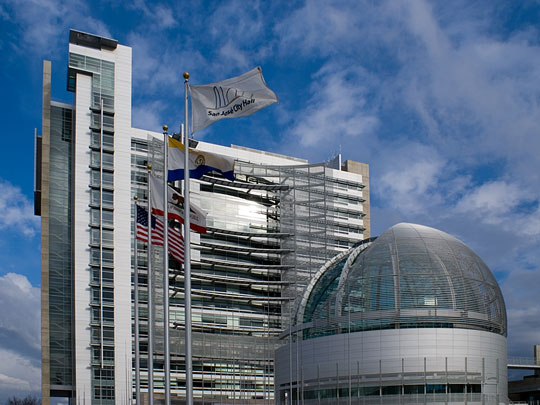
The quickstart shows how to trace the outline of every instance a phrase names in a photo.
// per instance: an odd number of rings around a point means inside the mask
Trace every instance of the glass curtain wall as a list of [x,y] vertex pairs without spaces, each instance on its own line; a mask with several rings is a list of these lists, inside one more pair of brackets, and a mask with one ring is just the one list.
[[72,109],[51,104],[50,159],[49,205],[49,311],[50,355],[50,381],[55,390],[62,389],[70,390],[73,383],[73,358],[72,354],[73,330],[72,258],[71,242],[72,208],[72,182],[73,146],[72,140],[73,126],[73,113]]
[[[281,345],[278,337],[290,322],[288,315],[313,273],[330,257],[355,242],[348,233],[340,238],[334,217],[348,214],[361,218],[361,198],[355,208],[343,209],[335,206],[329,191],[335,189],[335,180],[329,176],[325,164],[295,167],[264,166],[237,161],[235,165],[236,182],[232,183],[217,175],[207,175],[199,180],[192,180],[191,201],[207,213],[207,233],[192,237],[192,286],[194,395],[202,400],[217,400],[221,403],[245,403],[270,404],[274,402],[274,350]],[[171,374],[172,395],[185,395],[184,297],[182,265],[170,258],[170,270]],[[146,164],[149,159],[155,173],[162,171],[162,143],[158,140],[151,141],[146,155],[144,140],[132,140],[132,187],[140,199],[146,199]],[[162,387],[162,346],[158,344],[155,364],[156,376],[155,387]],[[145,246],[139,245],[139,263],[144,262]],[[141,352],[147,351],[147,339],[141,339]],[[353,184],[361,195],[361,185],[359,181]],[[359,226],[358,240],[362,239],[363,228]],[[143,374],[143,387],[148,385]],[[163,332],[156,330],[156,338]],[[141,303],[141,311],[147,304]]]

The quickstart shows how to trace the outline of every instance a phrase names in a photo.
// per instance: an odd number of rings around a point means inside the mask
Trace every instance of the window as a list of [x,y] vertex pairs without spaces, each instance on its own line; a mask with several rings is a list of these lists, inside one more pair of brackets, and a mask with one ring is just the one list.
[[[103,149],[106,150],[106,149],[111,150],[114,148],[114,137],[111,135],[107,134],[103,134]],[[101,146],[100,143],[101,134],[99,132],[93,131],[91,137],[91,146],[99,148]]]
[[[111,153],[103,152],[103,168],[108,169],[113,169],[114,167],[114,155]],[[92,151],[91,154],[91,166],[99,168],[100,167],[100,163],[101,155],[100,151]]]
[[102,187],[110,187],[112,188],[114,184],[114,177],[113,173],[108,172],[104,172],[100,173],[100,172],[96,170],[92,170],[91,175],[91,185],[97,188],[100,184],[100,177],[102,176],[103,181],[102,185],[104,186]]
[[110,288],[103,288],[102,291],[102,295],[103,303],[114,304],[114,290]]
[[[101,271],[101,281],[103,285],[111,285],[114,281],[114,277],[113,270],[108,268],[102,268]],[[97,284],[101,283],[100,282],[100,269],[97,267],[93,267],[91,273],[91,282]],[[98,263],[97,263],[98,266],[100,264]]]
[[96,323],[100,323],[101,315],[100,309],[99,307],[95,307],[91,309],[91,322]]
[[[111,265],[111,267],[114,263],[114,254],[112,249],[109,249],[103,248],[101,253],[103,262],[101,263],[104,265]],[[91,253],[90,263],[94,265],[99,265],[100,263],[100,249],[98,248],[91,248],[90,255]]]
[[405,385],[404,388],[404,394],[424,394],[424,385]]
[[[114,328],[108,327],[104,327],[103,330],[103,343],[106,344],[113,344],[114,342]],[[92,343],[99,344],[101,341],[101,328],[97,327],[93,327],[92,330]]]
[[426,393],[445,393],[446,391],[446,386],[442,384],[427,384],[426,387]]
[[112,191],[104,190],[102,190],[102,193],[103,207],[113,207],[114,203],[114,195]]
[[397,395],[401,394],[401,386],[386,386],[382,387],[382,395]]
[[101,230],[101,236],[100,234],[100,230],[98,229],[93,228],[92,230],[91,228],[91,238],[90,243],[95,245],[99,245],[100,243],[100,238],[103,245],[104,246],[113,247],[113,231],[105,229]]
[[92,291],[92,302],[98,304],[102,302],[105,304],[114,304],[114,290],[110,288],[103,288],[102,291],[102,301],[100,300],[100,296],[101,290],[98,288],[93,288]]
[[148,146],[147,142],[145,142],[138,140],[132,140],[131,145],[131,149],[136,151],[147,152],[148,152]]
[[103,307],[102,309],[103,313],[103,320],[105,324],[108,323],[113,323],[114,321],[114,309],[112,308]]
[[141,169],[147,169],[147,156],[133,154],[131,157],[131,164]]
[[[112,191],[108,190],[102,190],[103,207],[108,207],[112,208],[113,207],[114,199],[114,195]],[[100,190],[92,190],[91,193],[91,204],[94,205],[99,206],[101,197],[100,192]]]
[[[103,225],[106,226],[113,226],[113,221],[114,217],[113,215],[113,211],[103,210],[101,216],[102,214]],[[98,226],[100,225],[100,210],[98,209],[92,209],[91,212],[91,225]]]
[[94,399],[99,400],[114,400],[114,387],[95,387],[94,390]]
[[114,369],[109,367],[105,367],[103,368],[99,368],[93,369],[94,379],[103,380],[113,381],[114,379]]
[[468,384],[467,387],[467,392],[470,393],[481,393],[481,385],[479,384]]
[[147,173],[143,172],[137,172],[133,171],[132,170],[131,175],[132,182],[142,185],[146,185],[147,181]]
[[464,393],[465,391],[465,385],[463,384],[448,384],[448,392],[451,393]]
[[114,281],[114,275],[112,270],[110,269],[103,268],[102,271],[102,282],[105,284],[112,284]]

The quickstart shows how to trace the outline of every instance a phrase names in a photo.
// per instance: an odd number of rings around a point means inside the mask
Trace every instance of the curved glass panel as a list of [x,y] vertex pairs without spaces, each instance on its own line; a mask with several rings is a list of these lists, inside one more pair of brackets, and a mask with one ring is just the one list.
[[[424,328],[429,327],[466,328],[484,330],[507,336],[507,324],[504,300],[495,278],[482,259],[463,243],[452,236],[436,229],[414,224],[398,224],[386,231],[356,258],[341,285],[340,299],[336,300],[338,282],[346,259],[329,268],[315,286],[306,306],[304,323],[313,321],[313,326],[303,334],[305,338],[345,332],[394,328]],[[339,308],[335,308],[336,302],[341,303]]]
[[318,283],[314,287],[306,304],[303,323],[312,322],[313,314],[317,312],[327,303],[329,298],[333,296],[339,284],[339,277],[347,259],[346,257],[337,263],[326,271],[321,277]]

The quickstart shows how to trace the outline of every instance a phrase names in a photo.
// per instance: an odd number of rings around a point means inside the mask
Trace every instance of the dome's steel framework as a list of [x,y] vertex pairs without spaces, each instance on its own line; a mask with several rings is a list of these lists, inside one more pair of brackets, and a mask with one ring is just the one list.
[[296,313],[296,325],[281,336],[288,341],[276,354],[276,397],[283,403],[334,403],[341,400],[351,403],[352,399],[361,403],[411,403],[422,401],[505,403],[506,397],[506,342],[507,324],[504,300],[496,280],[482,259],[461,241],[439,230],[415,224],[399,224],[387,230],[378,239],[372,238],[333,258],[317,272],[305,291]]

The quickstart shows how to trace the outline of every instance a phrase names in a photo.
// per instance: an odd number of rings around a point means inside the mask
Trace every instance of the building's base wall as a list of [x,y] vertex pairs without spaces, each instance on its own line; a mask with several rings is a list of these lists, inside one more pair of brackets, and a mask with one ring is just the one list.
[[276,403],[317,403],[321,400],[336,403],[354,398],[361,399],[361,403],[458,403],[505,403],[507,399],[507,362],[506,337],[478,330],[439,328],[421,329],[397,329],[339,334],[286,344],[276,351]]

